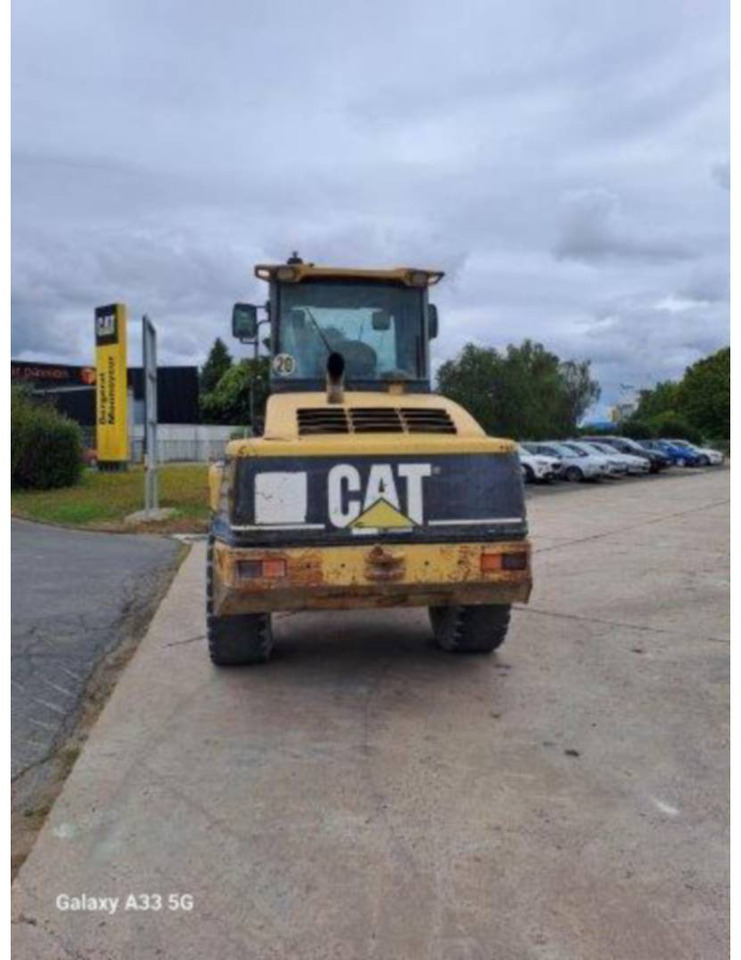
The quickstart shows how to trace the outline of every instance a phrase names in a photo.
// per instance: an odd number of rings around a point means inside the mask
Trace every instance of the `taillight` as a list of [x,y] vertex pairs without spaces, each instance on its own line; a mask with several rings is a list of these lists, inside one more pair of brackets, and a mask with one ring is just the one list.
[[516,552],[510,552],[482,553],[480,557],[480,568],[483,573],[499,571],[499,570],[514,571],[526,570],[528,567],[528,554],[525,550]]
[[286,576],[286,561],[283,559],[266,559],[262,561],[263,575],[266,578],[281,578]]
[[515,571],[527,569],[528,563],[528,552],[513,552],[502,554],[502,570]]
[[480,567],[482,572],[490,572],[502,569],[501,562],[501,553],[482,553],[480,559]]
[[286,561],[283,559],[267,558],[269,559],[255,559],[238,561],[237,568],[240,578],[245,579],[278,579],[286,576]]

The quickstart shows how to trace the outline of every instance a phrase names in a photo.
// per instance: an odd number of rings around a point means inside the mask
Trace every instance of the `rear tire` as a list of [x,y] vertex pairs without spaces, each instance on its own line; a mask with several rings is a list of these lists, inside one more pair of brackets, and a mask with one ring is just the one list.
[[699,462],[699,466],[705,467],[710,465],[710,461],[708,457],[704,455],[702,455],[699,459],[698,464]]
[[584,479],[583,474],[580,468],[575,466],[571,466],[566,469],[564,476],[566,480],[570,482],[579,482]]
[[273,640],[270,613],[261,613],[222,617],[214,614],[214,578],[213,565],[214,543],[213,537],[209,537],[207,552],[206,585],[206,616],[207,636],[210,659],[217,666],[230,666],[263,663],[268,660],[273,646]]
[[523,466],[524,483],[533,483],[535,479],[534,473],[532,469],[528,465]]
[[431,606],[429,611],[434,637],[438,647],[448,652],[486,654],[491,653],[502,645],[506,637],[510,619],[511,605],[451,605],[447,606]]

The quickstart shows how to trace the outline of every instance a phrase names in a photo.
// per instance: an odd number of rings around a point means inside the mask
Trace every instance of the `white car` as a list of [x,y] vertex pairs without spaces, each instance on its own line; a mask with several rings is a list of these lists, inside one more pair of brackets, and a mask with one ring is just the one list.
[[707,465],[719,465],[723,463],[725,458],[724,454],[720,451],[714,449],[698,447],[684,440],[669,439],[668,442],[675,446],[687,449],[691,451],[701,458],[701,464],[704,457]]
[[558,459],[540,454],[534,454],[518,444],[517,449],[518,456],[520,461],[525,482],[549,482],[559,476],[562,470],[561,464]]
[[570,440],[565,442],[565,445],[588,456],[592,457],[601,464],[606,477],[613,478],[624,477],[627,473],[627,468],[625,464],[612,455],[607,455],[592,448],[586,442]]
[[608,444],[604,444],[597,441],[581,441],[582,446],[587,446],[595,450],[599,454],[605,455],[625,465],[627,473],[635,475],[644,475],[650,472],[650,463],[646,458],[624,453],[617,450]]
[[561,441],[543,441],[541,442],[527,444],[527,449],[532,453],[554,457],[560,460],[562,464],[562,475],[566,480],[573,481],[598,480],[603,478],[607,473],[603,462],[606,458],[599,458],[576,450]]

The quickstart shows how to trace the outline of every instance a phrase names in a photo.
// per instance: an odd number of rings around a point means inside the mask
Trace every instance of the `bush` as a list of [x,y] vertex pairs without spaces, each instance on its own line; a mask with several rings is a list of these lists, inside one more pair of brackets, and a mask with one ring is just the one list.
[[650,424],[638,419],[630,419],[621,424],[620,431],[620,435],[636,440],[651,439],[656,435]]
[[25,390],[13,387],[11,402],[11,483],[14,488],[48,489],[74,485],[79,480],[83,467],[83,447],[80,429],[77,424],[62,415],[51,405],[37,401]]
[[653,418],[650,422],[654,430],[654,435],[661,438],[682,439],[694,444],[702,445],[702,434],[680,414],[673,411],[668,411]]

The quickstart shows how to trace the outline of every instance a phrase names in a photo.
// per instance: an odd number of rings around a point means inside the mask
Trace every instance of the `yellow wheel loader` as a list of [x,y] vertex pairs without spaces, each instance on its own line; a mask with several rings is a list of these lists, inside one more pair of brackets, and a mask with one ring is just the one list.
[[294,255],[286,264],[258,265],[254,274],[270,286],[265,318],[250,304],[235,304],[232,320],[234,336],[257,345],[260,325],[268,327],[271,375],[263,435],[229,442],[224,462],[212,466],[209,479],[212,517],[207,559],[207,631],[211,659],[219,666],[265,662],[272,648],[272,612],[365,607],[428,606],[437,645],[451,652],[490,653],[505,640],[512,602],[527,602],[532,587],[521,468],[513,441],[490,437],[462,407],[430,390],[430,342],[437,335],[438,317],[428,291],[444,277],[441,271],[410,268],[374,270],[314,266]]

